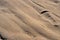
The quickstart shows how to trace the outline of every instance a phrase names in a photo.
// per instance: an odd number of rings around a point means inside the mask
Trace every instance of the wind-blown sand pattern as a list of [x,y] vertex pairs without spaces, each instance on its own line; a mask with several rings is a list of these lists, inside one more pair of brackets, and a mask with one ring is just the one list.
[[0,0],[0,40],[60,40],[60,0]]

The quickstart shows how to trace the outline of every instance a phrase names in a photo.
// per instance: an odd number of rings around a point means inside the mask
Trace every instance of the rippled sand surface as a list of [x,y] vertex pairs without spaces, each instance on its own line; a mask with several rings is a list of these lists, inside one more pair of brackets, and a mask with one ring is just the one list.
[[60,0],[0,0],[0,40],[60,40]]

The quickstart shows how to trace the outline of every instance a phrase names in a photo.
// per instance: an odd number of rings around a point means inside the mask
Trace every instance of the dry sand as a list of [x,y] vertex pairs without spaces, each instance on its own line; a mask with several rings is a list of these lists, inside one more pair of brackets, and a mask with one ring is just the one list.
[[0,0],[0,40],[2,39],[3,40],[60,40],[60,0]]

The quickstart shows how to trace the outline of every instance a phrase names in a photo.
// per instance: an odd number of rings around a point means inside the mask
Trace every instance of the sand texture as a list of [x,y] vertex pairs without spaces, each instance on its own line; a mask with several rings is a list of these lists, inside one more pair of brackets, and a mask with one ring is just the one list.
[[60,0],[0,0],[0,40],[60,40]]

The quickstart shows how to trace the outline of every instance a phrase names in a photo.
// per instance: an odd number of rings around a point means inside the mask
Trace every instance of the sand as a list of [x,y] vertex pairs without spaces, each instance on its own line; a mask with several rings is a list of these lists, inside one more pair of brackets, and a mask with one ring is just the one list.
[[0,40],[2,39],[3,40],[60,40],[60,0],[0,0]]

